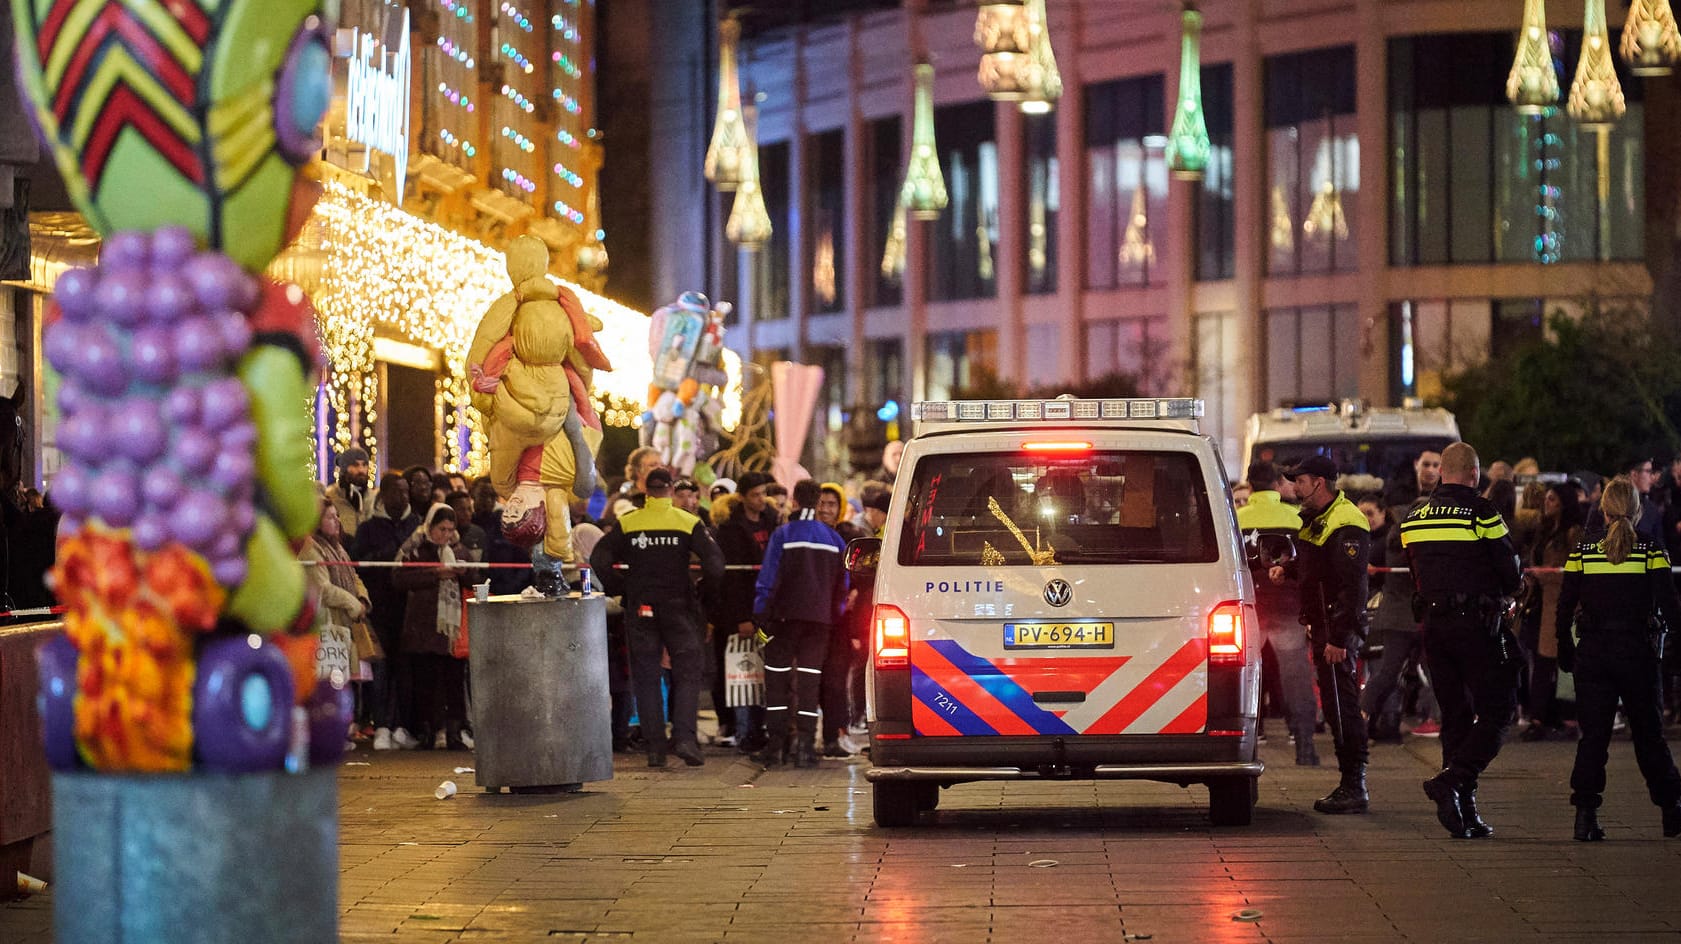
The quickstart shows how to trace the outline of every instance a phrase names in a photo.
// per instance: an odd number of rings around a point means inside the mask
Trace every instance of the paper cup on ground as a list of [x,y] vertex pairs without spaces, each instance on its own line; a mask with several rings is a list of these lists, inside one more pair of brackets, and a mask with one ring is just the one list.
[[434,792],[435,798],[441,800],[447,799],[457,794],[458,789],[456,784],[452,781],[446,780],[437,787]]
[[47,886],[45,881],[21,872],[16,872],[17,884],[17,891],[19,895],[32,895],[44,892]]

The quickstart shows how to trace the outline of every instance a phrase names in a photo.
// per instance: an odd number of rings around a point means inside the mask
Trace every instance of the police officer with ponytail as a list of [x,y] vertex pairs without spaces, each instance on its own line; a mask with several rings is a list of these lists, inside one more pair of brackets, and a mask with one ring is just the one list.
[[[1580,544],[1566,562],[1555,627],[1561,669],[1574,672],[1581,737],[1571,778],[1571,802],[1576,808],[1574,838],[1580,842],[1605,839],[1597,817],[1605,784],[1605,771],[1614,718],[1620,700],[1626,714],[1638,764],[1653,803],[1660,808],[1663,836],[1681,836],[1681,779],[1663,735],[1661,712],[1661,666],[1665,624],[1675,625],[1681,610],[1663,546],[1635,532],[1643,511],[1639,493],[1627,477],[1618,477],[1607,484],[1598,504],[1608,529],[1601,541]],[[1573,622],[1581,638],[1578,645],[1571,632]],[[1654,624],[1653,615],[1660,610],[1664,619]]]
[[1442,772],[1423,783],[1424,792],[1436,804],[1439,823],[1455,838],[1487,838],[1494,831],[1479,815],[1476,793],[1480,774],[1498,754],[1505,732],[1515,717],[1518,672],[1521,661],[1515,640],[1505,629],[1504,620],[1521,582],[1520,565],[1506,525],[1494,505],[1474,490],[1480,476],[1480,460],[1471,445],[1459,441],[1442,450],[1440,482],[1426,503],[1414,508],[1400,526],[1415,586],[1414,613],[1421,622],[1431,681],[1442,712]]

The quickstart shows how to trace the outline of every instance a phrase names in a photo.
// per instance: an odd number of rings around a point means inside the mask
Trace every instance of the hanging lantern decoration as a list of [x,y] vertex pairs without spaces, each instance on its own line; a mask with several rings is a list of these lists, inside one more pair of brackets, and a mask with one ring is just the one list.
[[1681,56],[1681,33],[1678,29],[1669,0],[1631,0],[1629,12],[1622,34],[1620,48],[1621,55],[1637,76],[1650,77],[1668,75]]
[[1560,88],[1549,43],[1545,19],[1545,0],[1525,0],[1525,9],[1514,62],[1507,80],[1506,95],[1520,114],[1537,115],[1556,106],[1560,95]]
[[1607,31],[1604,0],[1587,0],[1581,54],[1566,105],[1567,113],[1581,125],[1588,128],[1608,127],[1619,119],[1626,110],[1625,100],[1615,71]]
[[1201,101],[1199,40],[1202,20],[1200,13],[1187,3],[1182,16],[1182,54],[1177,107],[1166,149],[1167,164],[1174,177],[1186,180],[1200,180],[1204,174],[1210,152],[1210,142]]
[[1044,0],[1025,0],[1017,3],[998,2],[982,3],[977,19],[974,40],[983,53],[977,74],[978,82],[993,100],[1019,102],[1022,112],[1037,114],[1049,112],[1061,94],[1062,84],[1051,43]]
[[740,22],[733,18],[727,18],[720,23],[719,86],[716,122],[704,160],[704,176],[722,191],[735,191],[745,176],[745,164],[753,158],[751,152],[757,147],[748,131],[741,102],[740,83],[736,54],[741,32]]
[[[725,236],[745,252],[754,252],[769,240],[773,231],[773,225],[766,206],[760,180],[757,147],[749,128],[748,145],[744,150],[741,178],[735,190],[735,198],[725,228]],[[747,109],[747,116],[751,118],[751,109]]]
[[907,211],[903,203],[896,203],[885,243],[883,257],[880,267],[880,273],[884,279],[896,283],[903,275],[907,258],[907,232],[908,226]]
[[933,116],[933,91],[934,67],[926,62],[916,65],[912,150],[900,196],[900,203],[912,217],[921,220],[935,219],[948,204],[949,199],[937,155]]

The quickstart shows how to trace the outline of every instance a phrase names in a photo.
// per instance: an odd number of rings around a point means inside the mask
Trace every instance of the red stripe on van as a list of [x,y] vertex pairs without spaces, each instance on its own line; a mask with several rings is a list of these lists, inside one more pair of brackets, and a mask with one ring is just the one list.
[[942,737],[961,736],[962,732],[949,723],[940,713],[918,699],[912,699],[913,728],[919,736],[937,736]]
[[1041,733],[1009,708],[996,699],[971,677],[951,664],[938,650],[924,642],[913,643],[913,665],[943,687],[948,695],[952,696],[1001,735],[1035,735]]
[[1207,695],[1203,693],[1180,715],[1161,729],[1160,734],[1192,734],[1201,732],[1207,725]]
[[1096,722],[1085,729],[1086,734],[1120,734],[1205,661],[1206,637],[1198,636],[1189,640],[1176,652]]

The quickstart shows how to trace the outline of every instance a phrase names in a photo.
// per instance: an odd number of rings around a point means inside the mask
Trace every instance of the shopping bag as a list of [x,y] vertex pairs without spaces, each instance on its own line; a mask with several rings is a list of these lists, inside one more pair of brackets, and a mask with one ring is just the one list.
[[337,672],[339,681],[348,681],[351,677],[353,645],[351,631],[348,627],[327,624],[320,627],[316,655],[316,673],[318,678],[327,679]]
[[378,661],[384,659],[384,652],[371,628],[365,619],[359,618],[353,622],[351,629],[356,659],[368,662]]
[[751,638],[732,634],[726,642],[724,660],[726,706],[731,708],[763,705],[765,688],[763,656],[757,643]]
[[463,612],[459,631],[453,639],[451,655],[458,659],[465,659],[469,657],[469,622],[465,602],[463,602]]

